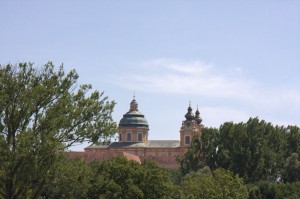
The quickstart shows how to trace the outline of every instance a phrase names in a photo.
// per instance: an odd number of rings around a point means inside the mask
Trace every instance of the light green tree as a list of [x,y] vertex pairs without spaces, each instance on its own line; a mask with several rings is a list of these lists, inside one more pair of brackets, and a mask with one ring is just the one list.
[[248,198],[248,191],[240,178],[234,175],[230,171],[222,169],[218,169],[212,172],[210,171],[209,167],[205,167],[196,172],[192,172],[188,174],[182,179],[181,186],[182,191],[185,198],[212,199],[218,199],[222,198],[227,199],[244,199]]
[[78,74],[73,70],[66,74],[62,65],[57,71],[51,61],[43,67],[39,68],[35,67],[30,63],[21,63],[14,66],[10,64],[4,66],[0,66],[0,161],[1,165],[0,170],[0,197],[9,199],[28,198],[38,198],[44,189],[51,182],[51,176],[55,175],[56,170],[63,158],[62,153],[65,149],[71,146],[75,143],[79,143],[84,141],[97,142],[102,138],[110,136],[116,132],[116,125],[113,121],[111,116],[115,103],[109,102],[107,97],[97,91],[91,92],[91,85],[81,85],[77,87]]

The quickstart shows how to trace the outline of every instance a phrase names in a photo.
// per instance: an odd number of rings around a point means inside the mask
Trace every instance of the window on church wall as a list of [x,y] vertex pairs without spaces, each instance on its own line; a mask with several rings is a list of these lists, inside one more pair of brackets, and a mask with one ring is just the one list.
[[119,137],[119,141],[122,141],[122,134],[120,132]]
[[185,142],[186,146],[188,144],[190,144],[190,136],[186,136],[185,138]]
[[141,142],[142,140],[142,133],[138,133],[138,141]]
[[131,141],[131,133],[127,133],[127,141]]

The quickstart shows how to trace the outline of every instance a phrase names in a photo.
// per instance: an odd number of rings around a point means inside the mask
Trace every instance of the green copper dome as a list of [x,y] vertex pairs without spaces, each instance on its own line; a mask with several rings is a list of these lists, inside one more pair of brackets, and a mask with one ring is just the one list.
[[120,121],[119,123],[119,127],[143,127],[148,128],[148,123],[144,116],[141,112],[138,111],[138,105],[135,99],[134,98],[130,104],[130,111],[123,115],[123,117]]

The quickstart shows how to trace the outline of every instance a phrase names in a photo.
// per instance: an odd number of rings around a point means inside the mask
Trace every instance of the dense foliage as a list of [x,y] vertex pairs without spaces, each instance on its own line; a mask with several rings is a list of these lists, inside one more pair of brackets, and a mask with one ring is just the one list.
[[60,166],[58,170],[59,175],[56,175],[53,181],[41,195],[45,198],[51,199],[66,198],[74,198],[81,199],[88,198],[92,199],[105,198],[129,198],[127,199],[136,198],[154,199],[159,198],[181,198],[181,193],[178,187],[172,183],[169,172],[164,168],[156,163],[151,161],[145,161],[141,164],[134,161],[119,157],[108,161],[98,162],[93,162],[89,164],[85,163],[82,159],[66,160]]
[[5,66],[0,66],[0,180],[0,194],[1,198],[38,198],[46,186],[50,183],[53,176],[63,160],[62,153],[66,148],[76,143],[85,141],[98,142],[100,138],[106,137],[115,133],[116,125],[112,120],[111,114],[115,103],[109,102],[107,97],[97,91],[92,92],[87,95],[92,86],[88,85],[82,85],[76,88],[78,76],[76,72],[73,70],[65,74],[62,66],[56,71],[52,63],[50,62],[41,68],[36,68],[30,63],[21,63],[15,66],[9,64]]
[[242,199],[248,199],[248,190],[244,185],[242,181],[238,176],[234,176],[230,171],[219,168],[212,172],[210,171],[209,167],[205,167],[195,172],[191,172],[185,176],[182,180],[181,185],[185,198],[191,198],[204,199],[208,198],[213,199],[223,198]]
[[270,182],[262,181],[264,182],[259,182],[254,184],[250,184],[249,187],[249,199],[296,199],[300,198],[300,182],[286,183],[280,183]]
[[196,171],[204,167],[205,163],[203,157],[203,151],[201,145],[200,137],[196,135],[194,137],[193,135],[192,141],[189,146],[188,150],[184,155],[183,157],[178,157],[177,161],[179,162],[181,171],[183,175],[185,175],[193,171]]
[[[288,182],[294,181],[291,178],[300,179],[296,176],[290,176],[296,172],[288,171],[293,169],[297,171],[299,163],[297,154],[300,154],[300,129],[296,126],[290,126],[286,127],[273,125],[257,118],[251,118],[245,123],[242,122],[237,124],[231,122],[227,122],[221,125],[219,129],[204,128],[202,135],[203,139],[200,147],[198,150],[204,154],[205,164],[209,166],[213,169],[221,167],[229,170],[243,178],[246,183],[256,182],[264,180],[271,181],[280,181],[284,180]],[[207,135],[209,132],[210,136]]]
[[[199,175],[199,169],[205,165],[210,167],[214,172],[221,168],[241,177],[244,183],[249,183],[249,198],[300,198],[299,191],[295,191],[299,188],[300,174],[300,162],[299,158],[300,150],[300,129],[296,126],[275,126],[257,118],[251,118],[245,123],[243,122],[236,124],[232,122],[225,122],[219,129],[213,128],[203,128],[201,137],[196,136],[192,140],[187,152],[179,159],[181,175],[186,175],[183,179],[191,173],[195,176],[195,172]],[[194,188],[199,191],[204,189],[205,183],[199,185],[192,183]],[[209,187],[214,187],[218,185],[210,181]],[[210,197],[215,197],[215,194],[212,190]],[[212,176],[206,178],[212,181]],[[195,192],[194,196],[199,197]]]
[[92,186],[91,190],[89,194],[89,198],[97,198],[101,197],[106,198],[147,198],[151,199],[162,198],[173,198],[179,194],[176,187],[172,182],[169,174],[166,169],[151,161],[145,161],[141,164],[133,161],[129,161],[124,158],[117,158],[111,161],[106,161],[101,163],[95,162],[92,165],[93,171]]

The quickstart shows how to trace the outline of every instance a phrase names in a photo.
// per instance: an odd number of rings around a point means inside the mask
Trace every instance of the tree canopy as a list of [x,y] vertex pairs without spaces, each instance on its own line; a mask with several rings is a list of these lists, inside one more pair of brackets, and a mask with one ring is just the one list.
[[92,179],[92,186],[89,193],[89,198],[143,198],[152,199],[161,198],[176,198],[180,196],[180,192],[178,192],[177,187],[173,185],[169,174],[166,169],[154,162],[150,161],[145,161],[141,164],[124,158],[117,158],[110,161],[105,161],[101,163],[95,162],[92,165],[94,175]]
[[192,171],[196,171],[206,165],[213,169],[220,168],[227,169],[240,176],[247,182],[256,182],[261,180],[276,181],[285,179],[282,172],[285,168],[285,176],[289,175],[287,171],[292,169],[291,164],[298,165],[294,154],[294,158],[286,159],[294,153],[299,154],[300,146],[300,129],[296,126],[275,126],[270,123],[264,121],[257,118],[251,118],[246,122],[236,123],[230,122],[226,122],[221,125],[219,129],[203,127],[201,138],[192,140],[187,152],[179,161],[181,170],[185,173]]
[[209,198],[214,199],[225,198],[248,199],[248,190],[244,185],[242,180],[237,176],[233,175],[230,171],[219,168],[214,171],[210,171],[209,167],[205,167],[195,172],[191,172],[185,176],[182,180],[181,184],[183,192],[185,198],[193,198],[204,199]]
[[111,116],[115,103],[114,101],[109,102],[107,97],[102,93],[95,91],[91,92],[91,85],[86,84],[77,86],[78,75],[74,69],[65,75],[65,73],[62,65],[56,70],[53,63],[49,62],[43,67],[36,67],[31,63],[20,63],[16,65],[9,64],[4,66],[0,66],[0,158],[1,165],[0,170],[0,195],[4,198],[37,198],[53,175],[64,150],[75,143],[80,143],[84,141],[97,142],[102,138],[108,137],[116,132],[116,125]]
[[[227,176],[225,173],[229,170],[232,174],[240,176],[240,182],[246,183],[249,189],[250,198],[300,198],[298,187],[299,189],[300,171],[299,151],[300,149],[300,128],[296,126],[278,126],[257,118],[251,118],[246,122],[236,123],[230,122],[226,122],[218,128],[202,128],[202,134],[200,139],[196,137],[193,139],[186,153],[179,160],[180,166],[183,176],[181,183],[184,195],[189,193],[197,198],[206,197],[202,196],[209,194],[209,198],[224,198],[218,195],[221,191],[214,192],[218,189],[217,183],[222,182],[222,178],[215,182],[212,176],[199,172],[204,166],[208,166],[212,169],[212,173],[224,168],[225,174],[220,176]],[[201,181],[201,184],[196,184]]]

